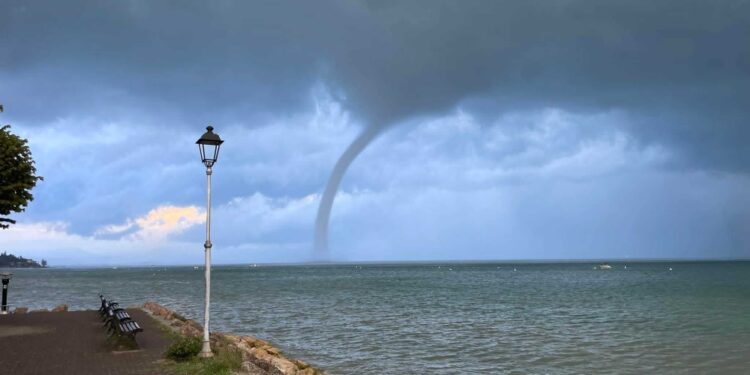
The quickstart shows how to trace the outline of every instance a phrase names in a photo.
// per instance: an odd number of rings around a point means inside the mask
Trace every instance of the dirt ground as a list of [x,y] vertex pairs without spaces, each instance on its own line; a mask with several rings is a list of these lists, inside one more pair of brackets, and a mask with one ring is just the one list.
[[156,321],[143,311],[136,309],[128,309],[129,314],[145,330],[137,335],[138,350],[114,351],[112,345],[108,343],[106,331],[96,311],[52,312],[41,312],[0,316],[0,373],[18,375],[61,374],[82,375],[86,374],[109,375],[127,374],[132,375],[163,374],[158,363],[169,344],[169,339],[159,328]]

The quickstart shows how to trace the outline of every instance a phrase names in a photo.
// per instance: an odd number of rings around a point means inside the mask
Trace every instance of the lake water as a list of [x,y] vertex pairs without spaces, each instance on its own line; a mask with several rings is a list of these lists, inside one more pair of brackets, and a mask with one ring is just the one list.
[[[613,270],[594,270],[595,264],[578,263],[556,264],[432,264],[301,266],[220,266],[213,269],[212,294],[212,329],[256,336],[271,341],[293,357],[307,360],[335,374],[589,374],[593,373],[644,374],[699,373],[750,374],[750,262],[671,263],[612,263]],[[100,291],[128,306],[154,300],[201,322],[202,318],[203,272],[189,267],[157,267],[149,268],[16,270],[10,286],[10,304],[35,308],[49,308],[65,302],[73,309],[97,309]]]

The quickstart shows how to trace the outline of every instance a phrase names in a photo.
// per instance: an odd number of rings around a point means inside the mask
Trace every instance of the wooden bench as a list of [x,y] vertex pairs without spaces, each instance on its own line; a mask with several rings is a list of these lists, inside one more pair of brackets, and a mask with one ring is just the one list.
[[127,336],[135,340],[135,335],[143,330],[137,322],[133,320],[127,311],[119,307],[119,304],[111,300],[107,301],[103,296],[100,296],[101,300],[101,305],[100,312],[104,321],[105,326],[107,326],[107,333],[111,335]]
[[116,314],[124,310],[120,308],[117,303],[108,303],[105,308],[104,313],[102,317],[105,326],[109,326],[113,327],[113,323],[116,318]]
[[112,300],[108,301],[101,295],[100,294],[101,304],[101,305],[99,309],[99,312],[102,318],[102,321],[106,321],[108,317],[108,313],[110,308],[111,307],[116,309],[119,308],[119,304],[117,302],[113,301]]

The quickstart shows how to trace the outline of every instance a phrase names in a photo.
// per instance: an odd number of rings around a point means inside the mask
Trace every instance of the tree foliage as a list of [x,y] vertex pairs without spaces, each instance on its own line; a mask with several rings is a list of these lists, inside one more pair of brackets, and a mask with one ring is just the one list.
[[[12,254],[7,254],[7,252],[2,252],[0,255],[0,267],[17,268],[42,268],[47,266],[41,265],[35,261],[31,259],[25,258],[21,256],[16,256]],[[47,263],[43,261],[45,264]]]
[[25,139],[21,138],[10,131],[10,124],[0,127],[0,229],[6,229],[16,221],[7,217],[13,212],[22,212],[33,199],[31,191],[42,177],[36,175],[36,170],[31,152]]

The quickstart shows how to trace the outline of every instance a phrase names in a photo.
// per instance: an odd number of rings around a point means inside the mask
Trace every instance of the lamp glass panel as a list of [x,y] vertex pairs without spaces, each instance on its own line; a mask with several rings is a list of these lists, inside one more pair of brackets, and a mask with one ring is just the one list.
[[200,151],[201,161],[205,161],[206,160],[205,155],[205,145],[201,144],[198,144],[199,150]]
[[201,144],[201,156],[203,162],[215,162],[218,155],[218,146],[210,144]]
[[220,145],[211,146],[214,148],[213,153],[213,160],[216,161],[218,160],[219,151],[220,149]]

